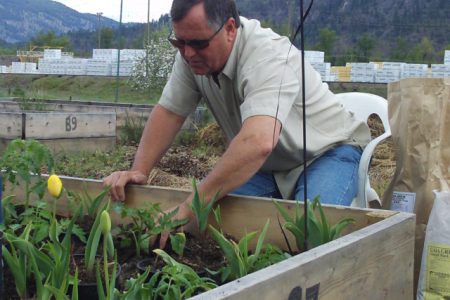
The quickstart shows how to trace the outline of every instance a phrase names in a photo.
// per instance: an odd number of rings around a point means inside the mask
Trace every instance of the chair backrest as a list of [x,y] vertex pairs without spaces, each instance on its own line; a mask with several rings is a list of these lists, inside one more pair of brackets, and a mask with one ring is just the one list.
[[390,134],[391,132],[388,117],[388,103],[386,99],[380,96],[372,94],[367,93],[355,92],[344,93],[336,94],[339,100],[346,109],[354,113],[357,118],[363,120],[367,122],[370,115],[374,114],[378,115],[381,120],[384,127],[386,133]]
[[387,100],[382,97],[373,94],[354,92],[345,93],[337,94],[338,99],[346,109],[354,114],[356,118],[364,121],[367,123],[369,117],[374,114],[378,115],[383,124],[385,132],[379,136],[370,141],[368,145],[364,149],[361,158],[358,171],[358,192],[356,197],[352,203],[352,206],[365,207],[369,207],[369,203],[373,203],[373,201],[377,201],[379,206],[381,202],[377,193],[370,185],[369,173],[371,157],[377,145],[387,138],[391,136],[391,131],[388,118],[388,105]]

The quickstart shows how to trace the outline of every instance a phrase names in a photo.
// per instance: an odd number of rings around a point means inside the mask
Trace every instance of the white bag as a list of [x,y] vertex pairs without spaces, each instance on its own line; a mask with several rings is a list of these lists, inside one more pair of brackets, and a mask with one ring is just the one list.
[[450,299],[450,191],[440,192],[434,191],[435,197],[434,203],[430,214],[426,231],[417,292],[417,300]]

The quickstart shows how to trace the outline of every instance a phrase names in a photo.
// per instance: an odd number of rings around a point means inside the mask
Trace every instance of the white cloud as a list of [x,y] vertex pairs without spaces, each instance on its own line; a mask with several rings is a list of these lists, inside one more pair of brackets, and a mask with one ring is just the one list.
[[[95,14],[99,12],[103,13],[103,16],[119,21],[120,17],[120,12],[121,0],[111,0],[107,1],[101,0],[53,0],[63,4],[82,13],[90,13]],[[122,0],[122,22],[138,22],[145,23],[147,20],[149,0]],[[150,3],[150,20],[158,20],[162,14],[169,13],[172,2],[172,0],[152,0]]]

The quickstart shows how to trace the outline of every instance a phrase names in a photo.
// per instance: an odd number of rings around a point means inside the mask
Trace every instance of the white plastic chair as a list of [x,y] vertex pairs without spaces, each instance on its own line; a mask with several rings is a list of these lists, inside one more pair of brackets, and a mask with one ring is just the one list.
[[373,114],[378,115],[381,120],[385,130],[385,132],[379,136],[371,140],[367,146],[365,147],[360,161],[358,173],[358,192],[357,196],[353,201],[351,206],[361,207],[365,208],[369,207],[369,203],[376,200],[381,206],[381,202],[379,197],[375,190],[370,185],[370,180],[368,172],[370,167],[371,159],[376,146],[387,138],[391,136],[391,132],[388,117],[388,105],[387,100],[382,97],[373,94],[356,92],[350,92],[337,94],[339,100],[348,111],[353,112],[356,118],[363,120],[367,122],[369,117]]

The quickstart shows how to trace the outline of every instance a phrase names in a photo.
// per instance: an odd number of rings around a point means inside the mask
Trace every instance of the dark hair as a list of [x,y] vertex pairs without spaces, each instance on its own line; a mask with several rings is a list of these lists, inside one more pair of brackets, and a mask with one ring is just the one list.
[[235,19],[236,29],[240,26],[239,14],[234,0],[174,0],[171,9],[170,14],[173,22],[177,22],[182,20],[187,14],[192,7],[200,3],[204,3],[205,12],[208,20],[209,26],[213,28],[217,29],[223,24],[231,17]]

